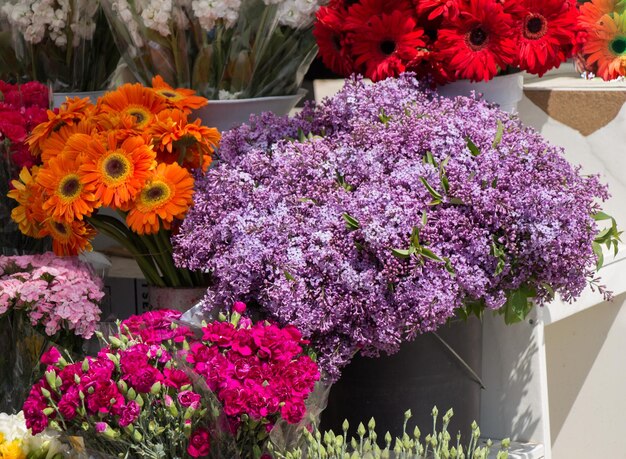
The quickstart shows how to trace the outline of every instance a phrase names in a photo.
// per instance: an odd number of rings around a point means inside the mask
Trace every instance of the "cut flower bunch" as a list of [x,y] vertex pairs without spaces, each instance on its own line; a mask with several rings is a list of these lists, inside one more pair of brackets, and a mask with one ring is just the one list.
[[82,354],[83,341],[91,338],[98,325],[101,313],[100,302],[104,296],[102,283],[93,274],[89,267],[75,259],[59,258],[50,253],[28,256],[0,257],[0,347],[3,351],[0,356],[0,411],[12,412],[22,406],[34,377],[38,377],[38,361],[50,342],[63,346],[73,352]]
[[62,92],[103,90],[119,61],[119,55],[114,45],[113,38],[98,0],[6,0],[0,9],[0,17],[9,24],[12,37],[12,45],[2,49],[15,55],[0,58],[0,62],[10,62],[17,59],[18,68],[2,69],[2,72],[12,73],[13,79],[18,81],[29,80],[47,81],[51,83],[54,90]]
[[577,28],[578,8],[573,0],[377,0],[332,0],[318,11],[314,32],[324,64],[336,73],[343,76],[358,73],[376,81],[408,71],[432,78],[439,85],[461,79],[487,81],[502,73],[518,69],[540,76],[570,58],[577,49]]
[[0,165],[0,223],[1,227],[0,240],[0,253],[17,251],[19,253],[25,251],[34,253],[43,251],[41,242],[23,236],[11,218],[11,214],[16,205],[15,201],[9,198],[7,194],[11,189],[11,181],[18,178],[20,171],[25,167],[30,168],[40,163],[40,158],[32,155],[26,142],[27,137],[37,125],[47,119],[47,110],[49,106],[49,92],[46,86],[38,82],[30,82],[20,85],[14,85],[0,80],[0,151],[2,158]]
[[599,203],[609,195],[595,176],[584,176],[566,161],[561,151],[516,119],[481,101],[468,98],[444,99],[428,91],[409,73],[401,77],[367,85],[358,79],[349,80],[338,95],[291,118],[265,114],[225,134],[220,147],[220,162],[198,181],[194,205],[174,239],[175,259],[180,266],[210,271],[213,281],[206,298],[207,307],[236,300],[256,301],[269,318],[296,326],[318,351],[320,364],[334,379],[358,350],[367,356],[396,352],[402,340],[433,330],[458,314],[481,313],[485,310],[500,311],[508,322],[521,321],[535,304],[547,304],[557,292],[566,302],[575,299],[590,282],[595,285],[596,256],[593,245],[597,235],[610,246],[618,236],[614,227],[598,235]]
[[[216,129],[202,126],[200,120],[190,121],[190,111],[206,104],[206,99],[196,96],[192,90],[171,88],[159,77],[155,77],[152,89],[138,84],[127,84],[101,97],[95,106],[86,99],[68,99],[57,112],[48,111],[48,120],[36,126],[28,140],[32,154],[42,159],[41,166],[23,170],[10,195],[20,205],[12,212],[23,233],[32,237],[52,236],[54,253],[71,256],[91,248],[90,241],[98,231],[118,241],[133,255],[151,285],[176,287],[203,285],[202,275],[174,268],[168,234],[191,206],[194,189],[193,171],[207,169],[220,136]],[[103,206],[117,211],[123,220],[98,212]]]
[[582,30],[584,44],[578,56],[578,61],[582,69],[589,74],[598,76],[607,81],[626,77],[626,2],[622,0],[592,0],[581,5],[579,22]]
[[183,1],[161,0],[102,0],[118,46],[128,66],[138,81],[147,82],[157,73],[174,86],[190,87],[209,99],[229,99],[268,96],[281,96],[295,94],[318,49],[310,32],[320,0],[189,0]]
[[35,434],[49,426],[66,434],[84,436],[86,447],[110,454],[126,451],[132,457],[170,457],[259,458],[264,451],[274,424],[281,420],[296,426],[305,419],[305,402],[320,376],[314,361],[303,352],[301,334],[293,327],[280,328],[266,322],[254,323],[244,315],[246,307],[243,303],[236,303],[231,314],[204,325],[196,334],[184,324],[176,324],[181,312],[160,310],[133,317],[121,323],[119,333],[108,338],[107,345],[96,357],[73,363],[53,348],[41,361],[48,366],[45,376],[34,386],[25,405],[26,422]]
[[22,411],[15,415],[9,415],[4,413],[0,413],[0,458],[5,459],[62,459],[66,457],[70,450],[60,442],[57,434],[45,432],[33,436],[25,424],[25,419]]

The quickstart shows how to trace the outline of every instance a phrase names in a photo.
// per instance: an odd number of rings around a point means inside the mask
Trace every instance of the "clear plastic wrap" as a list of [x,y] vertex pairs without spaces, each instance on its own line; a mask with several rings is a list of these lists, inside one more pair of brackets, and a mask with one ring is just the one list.
[[69,0],[62,2],[51,2],[43,0],[6,0],[1,6],[0,15],[11,31],[11,48],[5,43],[7,39],[3,33],[0,61],[16,59],[20,66],[7,71],[14,80],[19,81],[28,80],[50,82],[55,92],[69,92],[94,91],[105,89],[113,72],[118,64],[119,56],[105,18],[97,0]]
[[209,99],[234,99],[295,94],[301,85],[303,77],[317,54],[317,46],[312,33],[312,24],[320,2],[316,0],[305,2],[297,0],[245,0],[228,5],[213,5],[209,2],[167,2],[131,0],[102,0],[102,4],[111,25],[117,45],[130,70],[139,81],[147,85],[155,75],[161,75],[171,86],[190,87]]

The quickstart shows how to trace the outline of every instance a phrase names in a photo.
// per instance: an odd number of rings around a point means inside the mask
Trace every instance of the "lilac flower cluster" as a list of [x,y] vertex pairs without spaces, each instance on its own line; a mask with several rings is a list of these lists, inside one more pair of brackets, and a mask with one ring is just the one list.
[[560,149],[547,143],[536,131],[523,127],[519,120],[483,102],[468,98],[444,99],[427,92],[410,74],[368,86],[357,79],[349,81],[337,96],[290,119],[266,114],[224,135],[220,151],[222,161],[198,182],[194,205],[175,240],[175,258],[182,267],[210,271],[215,279],[205,301],[212,304],[256,300],[269,316],[281,322],[295,324],[319,351],[320,363],[333,379],[357,351],[369,356],[395,352],[403,340],[436,329],[469,303],[493,310],[502,308],[515,292],[531,292],[539,305],[550,300],[555,291],[568,301],[578,296],[591,278],[597,261],[591,246],[598,229],[591,215],[599,210],[597,201],[607,199],[607,189],[594,177],[583,176],[565,160]]
[[13,311],[22,312],[28,317],[31,325],[43,328],[48,336],[52,336],[60,332],[68,332],[87,339],[95,332],[101,313],[99,302],[104,296],[101,282],[95,278],[87,266],[71,258],[60,258],[51,253],[41,255],[0,257],[0,318]]

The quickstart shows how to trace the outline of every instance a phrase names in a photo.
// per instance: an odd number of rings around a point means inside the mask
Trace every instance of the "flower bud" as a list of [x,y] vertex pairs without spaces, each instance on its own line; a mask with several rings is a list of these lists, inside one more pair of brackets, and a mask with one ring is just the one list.
[[49,407],[43,410],[44,415],[49,416],[55,412],[55,410],[53,408]]
[[51,388],[54,389],[56,388],[56,373],[54,370],[50,370],[45,372],[45,378]]
[[357,434],[360,436],[364,436],[366,432],[365,427],[361,421],[357,429]]
[[375,430],[376,424],[374,417],[373,417],[369,420],[368,425],[368,429],[371,430]]
[[160,393],[162,386],[161,382],[157,381],[157,382],[153,384],[150,390],[150,392],[154,395],[156,395]]

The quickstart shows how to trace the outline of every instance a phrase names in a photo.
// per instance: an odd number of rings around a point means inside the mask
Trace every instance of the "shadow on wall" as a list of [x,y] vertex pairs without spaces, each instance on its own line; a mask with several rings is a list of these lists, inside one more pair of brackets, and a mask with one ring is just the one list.
[[501,316],[486,315],[484,319],[483,350],[483,378],[486,388],[482,393],[481,408],[481,429],[483,436],[491,438],[502,438],[509,437],[513,440],[524,442],[541,442],[545,434],[545,426],[542,417],[543,410],[540,389],[540,376],[542,372],[542,359],[539,346],[542,341],[542,327],[537,326],[537,317],[540,312],[535,307],[526,321],[508,327]]
[[[606,429],[621,430],[623,435],[624,379],[623,349],[626,344],[626,314],[620,315],[621,307],[626,301],[626,295],[620,295],[612,303],[603,303],[548,326],[545,331],[546,354],[548,369],[548,388],[550,403],[550,421],[552,442],[564,445],[570,443],[584,448],[573,454],[592,453],[593,450],[585,450],[582,442],[607,443],[601,440],[612,438],[616,444],[621,442],[621,437],[611,435]],[[598,431],[603,438],[595,438],[593,431]],[[622,423],[618,428],[614,422]]]

